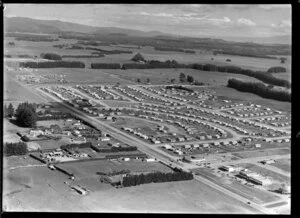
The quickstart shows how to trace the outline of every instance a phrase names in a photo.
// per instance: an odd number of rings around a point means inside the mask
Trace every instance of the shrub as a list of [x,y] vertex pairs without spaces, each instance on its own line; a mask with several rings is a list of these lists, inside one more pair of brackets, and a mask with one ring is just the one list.
[[60,55],[52,53],[43,53],[39,56],[41,56],[41,58],[51,60],[62,60],[62,57]]

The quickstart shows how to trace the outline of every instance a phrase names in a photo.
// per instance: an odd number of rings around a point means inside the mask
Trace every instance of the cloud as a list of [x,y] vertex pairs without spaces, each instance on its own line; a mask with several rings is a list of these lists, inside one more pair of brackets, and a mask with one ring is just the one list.
[[249,19],[243,18],[239,18],[237,21],[238,24],[249,26],[255,26],[256,24],[256,23]]
[[289,4],[276,4],[274,5],[270,4],[266,4],[264,5],[260,5],[257,7],[263,9],[267,10],[282,9],[291,9],[291,5]]
[[224,18],[209,18],[206,20],[212,23],[217,25],[231,22],[231,19],[227,17],[222,17]]
[[153,13],[141,12],[138,14],[148,16],[163,17],[172,17],[175,15],[168,13]]
[[272,23],[271,26],[271,27],[276,28],[285,28],[289,27],[290,29],[291,25],[291,21],[289,20],[284,20],[280,21],[280,22],[276,24]]

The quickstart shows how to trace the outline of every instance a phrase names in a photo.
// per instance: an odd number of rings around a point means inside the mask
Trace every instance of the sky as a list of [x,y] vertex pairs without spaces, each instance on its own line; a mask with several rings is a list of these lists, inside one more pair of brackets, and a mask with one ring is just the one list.
[[11,17],[26,17],[38,19],[67,21],[86,25],[104,27],[117,27],[142,30],[143,31],[151,31],[155,30],[174,34],[178,36],[229,36],[252,37],[265,37],[291,34],[291,5],[287,4],[267,5],[260,5],[256,4],[250,5],[193,4],[94,4],[5,4],[4,16]]

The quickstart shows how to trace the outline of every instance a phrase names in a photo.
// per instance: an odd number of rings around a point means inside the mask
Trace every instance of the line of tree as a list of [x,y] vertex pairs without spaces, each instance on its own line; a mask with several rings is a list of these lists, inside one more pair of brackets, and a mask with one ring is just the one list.
[[19,142],[15,143],[5,143],[4,147],[4,151],[3,149],[5,155],[7,156],[18,155],[23,155],[27,154],[27,144],[23,142]]
[[12,58],[12,56],[10,55],[5,54],[4,57],[7,58]]
[[53,53],[41,53],[40,56],[41,58],[51,60],[60,60],[58,61],[62,60],[62,57],[60,55]]
[[30,61],[28,62],[20,62],[20,67],[29,68],[85,68],[85,64],[83,62],[75,61],[62,61],[44,62],[36,62]]
[[[139,63],[125,63],[122,65],[122,69],[142,69],[165,68],[186,68],[199,70],[206,71],[211,71],[227,73],[240,74],[248,76],[253,77],[263,82],[268,84],[290,88],[291,84],[289,81],[275,77],[271,73],[260,71],[255,71],[234,66],[219,66],[211,64],[179,64],[177,61],[173,60],[172,61],[168,60],[164,62],[159,61],[155,60],[151,60],[146,62],[145,64]],[[111,65],[104,63],[98,64],[92,63],[91,67],[95,69],[119,69],[120,68],[107,67]],[[189,81],[191,83],[195,80],[190,76]],[[182,77],[182,82],[187,81],[187,76],[186,79]],[[95,65],[99,66],[96,68]],[[114,64],[117,65],[119,64]]]
[[97,55],[63,55],[62,58],[94,58],[105,57],[105,55],[101,53],[97,53]]
[[91,63],[91,68],[94,69],[121,69],[121,64],[117,63]]
[[33,37],[16,37],[15,40],[18,41],[25,41],[40,42],[48,42],[59,41],[59,39],[49,38]]
[[98,51],[104,54],[110,55],[115,54],[121,54],[126,53],[124,54],[128,53],[127,54],[129,53],[130,54],[134,53],[132,51],[116,50],[105,50],[97,48],[89,47],[84,48],[87,50],[93,50]]
[[245,52],[245,50],[233,50],[227,49],[224,51],[216,51],[215,50],[214,55],[221,54],[231,55],[242,56],[258,58],[274,59],[278,59],[276,57],[267,55],[262,55],[255,53],[257,52],[253,52],[249,51]]
[[203,64],[205,65],[197,64],[192,64],[190,67],[194,69],[206,71],[212,71],[229,73],[246,75],[252,77],[253,77],[264,82],[268,84],[285,87],[289,88],[291,87],[291,83],[289,81],[282,79],[274,77],[271,73],[260,71],[254,71],[247,69],[243,69],[239,67],[233,66],[218,66],[210,64]]
[[229,78],[227,87],[233,88],[239,91],[253,93],[265,98],[273,99],[281,101],[286,101],[291,102],[291,93],[288,92],[283,90],[277,90],[273,88],[275,87],[264,85],[266,84],[260,83],[250,82],[246,82],[236,79],[230,79]]
[[66,49],[75,50],[82,50],[85,48],[81,46],[74,44],[76,45],[71,45],[67,47],[66,48]]
[[35,127],[36,125],[37,118],[36,111],[36,104],[33,104],[26,102],[19,104],[17,109],[16,110],[15,114],[16,118],[16,123],[17,121],[18,125],[25,127]]
[[195,51],[193,50],[188,50],[177,48],[160,47],[154,47],[155,50],[162,51],[169,51],[180,52],[189,53],[193,53],[194,55]]
[[193,178],[193,174],[189,172],[186,172],[183,171],[179,172],[171,172],[167,173],[159,172],[155,172],[146,174],[132,175],[128,175],[123,178],[123,180],[122,185],[125,187],[134,186],[142,184],[153,183],[157,183],[175,181],[192,180]]
[[15,112],[15,110],[11,102],[8,106],[4,105],[3,116],[8,118],[12,118],[14,116]]
[[269,73],[279,73],[286,72],[287,71],[285,67],[277,66],[273,67],[271,67],[266,71]]
[[147,61],[145,64],[141,63],[124,63],[122,67],[122,69],[146,69],[163,68],[184,68],[188,67],[184,64],[179,64],[177,61],[173,60],[168,60],[164,62],[156,60],[149,60],[151,61]]
[[186,87],[175,85],[171,85],[173,86],[166,86],[166,89],[177,89],[187,91],[193,93],[194,91],[195,90]]
[[94,146],[91,146],[95,151],[103,153],[117,152],[121,152],[126,151],[124,152],[131,151],[137,151],[137,147],[133,146],[123,147],[117,147],[103,148],[96,146],[92,145]]
[[191,84],[194,82],[194,77],[189,75],[186,76],[185,74],[181,72],[179,76],[179,81],[183,83],[187,82]]
[[62,149],[68,149],[83,148],[90,148],[92,146],[92,142],[84,142],[86,143],[82,143],[76,144],[77,143],[62,145],[59,147]]

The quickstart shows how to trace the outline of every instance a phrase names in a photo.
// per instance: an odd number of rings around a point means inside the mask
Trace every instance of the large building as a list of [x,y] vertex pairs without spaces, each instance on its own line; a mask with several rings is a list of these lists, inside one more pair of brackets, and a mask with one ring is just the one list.
[[268,185],[272,184],[272,181],[269,179],[260,175],[260,174],[254,172],[242,170],[242,171],[239,172],[238,176],[245,179],[250,182],[258,185]]

